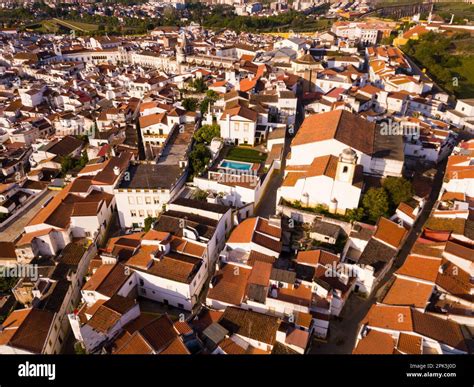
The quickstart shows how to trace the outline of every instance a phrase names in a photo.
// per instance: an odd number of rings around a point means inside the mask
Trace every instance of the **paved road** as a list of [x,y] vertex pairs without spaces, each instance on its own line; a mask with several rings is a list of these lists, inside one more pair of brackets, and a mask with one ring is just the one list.
[[48,190],[43,197],[39,199],[36,203],[29,208],[22,214],[3,229],[0,229],[0,241],[14,241],[24,230],[24,228],[28,223],[41,208],[44,203],[48,200],[56,195],[60,191],[54,191]]
[[276,201],[277,191],[283,182],[284,172],[286,165],[286,158],[290,150],[291,139],[301,125],[304,119],[304,108],[300,102],[298,102],[296,119],[295,122],[295,132],[292,134],[287,134],[282,158],[281,167],[279,171],[274,172],[269,183],[268,184],[261,201],[255,212],[256,216],[267,217],[276,214]]
[[310,353],[319,354],[350,354],[355,344],[360,323],[380,295],[383,294],[393,274],[404,262],[421,232],[422,227],[430,215],[433,207],[437,200],[443,181],[447,160],[445,160],[437,166],[438,170],[433,182],[431,193],[418,219],[408,234],[402,247],[396,257],[392,267],[376,287],[368,298],[363,298],[354,293],[349,298],[341,314],[342,320],[331,320],[329,338],[327,343],[322,343],[315,340]]
[[[283,181],[284,171],[284,167],[283,164],[280,170],[274,172],[269,182],[263,195],[259,205],[255,212],[256,215],[267,218],[272,215],[276,214],[276,197],[278,188],[280,187]],[[286,157],[287,152],[284,152],[284,157]],[[282,164],[285,162],[282,160]]]

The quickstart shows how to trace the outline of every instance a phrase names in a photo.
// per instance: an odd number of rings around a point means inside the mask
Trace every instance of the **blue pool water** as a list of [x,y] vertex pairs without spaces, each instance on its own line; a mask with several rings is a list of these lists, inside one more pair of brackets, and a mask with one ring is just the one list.
[[243,170],[247,171],[250,170],[251,166],[251,164],[244,163],[236,161],[223,160],[220,165],[220,167],[225,168],[237,170]]

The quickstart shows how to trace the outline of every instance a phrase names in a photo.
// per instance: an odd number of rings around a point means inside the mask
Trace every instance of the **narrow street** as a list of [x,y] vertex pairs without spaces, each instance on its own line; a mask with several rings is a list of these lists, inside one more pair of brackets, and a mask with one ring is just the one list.
[[285,147],[283,152],[280,170],[276,171],[273,175],[263,195],[265,199],[261,201],[255,211],[255,215],[263,217],[268,217],[276,213],[276,201],[277,191],[283,181],[286,164],[286,158],[290,150],[291,141],[304,120],[304,107],[298,98],[297,112],[295,121],[294,134],[287,133],[286,136]]
[[0,240],[3,241],[13,242],[17,239],[19,235],[23,233],[25,227],[49,199],[57,195],[59,191],[48,190],[39,197],[35,199],[34,203],[30,203],[28,208],[15,219],[11,221],[8,225],[0,229]]
[[429,217],[438,197],[443,181],[447,160],[445,160],[437,166],[437,173],[433,181],[432,190],[426,203],[422,210],[421,214],[408,234],[402,247],[396,257],[393,265],[368,298],[364,298],[354,293],[349,298],[346,303],[339,319],[331,319],[330,325],[329,337],[327,343],[322,342],[315,340],[312,348],[311,353],[316,354],[350,354],[354,348],[360,323],[371,307],[377,300],[378,296],[382,293],[389,282],[393,274],[404,262],[421,232],[423,225]]

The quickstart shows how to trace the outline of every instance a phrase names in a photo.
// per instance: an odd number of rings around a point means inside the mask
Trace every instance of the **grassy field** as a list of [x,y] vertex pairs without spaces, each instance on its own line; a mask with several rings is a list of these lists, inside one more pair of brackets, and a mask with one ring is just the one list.
[[458,97],[463,98],[474,98],[474,37],[467,36],[460,39],[454,40],[453,48],[451,52],[454,55],[461,61],[461,65],[453,68],[453,70],[459,78],[459,85],[455,92]]
[[234,147],[228,152],[225,158],[229,160],[256,163],[260,163],[266,160],[267,154],[250,148],[240,147]]
[[467,33],[457,33],[440,34],[432,33],[423,35],[419,40],[411,41],[403,47],[403,51],[415,61],[421,68],[425,68],[430,76],[440,87],[449,92],[456,95],[457,98],[474,98],[474,37]]
[[462,2],[445,2],[441,3],[434,3],[434,12],[438,14],[446,20],[450,20],[452,13],[455,17],[455,21],[461,21],[462,19],[466,19],[471,21],[474,20],[474,5]]
[[74,21],[57,19],[53,19],[53,21],[57,24],[62,26],[66,28],[72,29],[84,32],[90,32],[95,31],[98,29],[98,25],[85,23]]
[[459,86],[459,90],[455,92],[459,97],[464,98],[474,98],[474,55],[469,56],[464,56],[460,58],[462,65],[453,69],[457,73],[460,75]]
[[424,1],[420,0],[382,0],[375,2],[375,4],[378,7],[389,6],[399,5],[410,4],[414,4],[421,3]]
[[[464,18],[470,21],[474,20],[474,5],[460,1],[453,1],[451,2],[444,2],[434,3],[434,13],[439,15],[449,22],[452,13],[455,18],[455,23],[459,24],[464,22]],[[376,6],[379,7],[401,5],[422,3],[424,0],[381,0],[376,2]]]
[[55,18],[46,20],[26,26],[26,29],[39,32],[50,33],[66,33],[71,31],[75,31],[87,33],[97,31],[98,29],[98,25],[92,24],[83,23],[75,21],[65,20]]

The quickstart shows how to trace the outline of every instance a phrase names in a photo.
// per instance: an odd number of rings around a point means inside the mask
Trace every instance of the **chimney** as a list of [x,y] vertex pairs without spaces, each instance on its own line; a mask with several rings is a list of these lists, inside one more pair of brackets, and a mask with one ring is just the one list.
[[167,241],[161,241],[159,245],[159,250],[165,254],[169,253],[170,251],[170,243]]
[[114,166],[113,170],[114,174],[114,175],[119,176],[120,174],[120,168],[118,166]]

